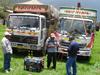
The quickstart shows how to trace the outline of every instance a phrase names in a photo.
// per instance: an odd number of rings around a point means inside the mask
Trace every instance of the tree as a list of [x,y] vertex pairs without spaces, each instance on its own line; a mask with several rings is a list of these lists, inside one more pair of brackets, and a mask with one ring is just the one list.
[[10,6],[12,3],[12,1],[10,0],[0,0],[0,5],[3,7]]
[[26,1],[28,0],[0,0],[0,18],[5,19],[8,14],[6,11],[8,9],[12,9],[13,5],[17,2],[21,2]]

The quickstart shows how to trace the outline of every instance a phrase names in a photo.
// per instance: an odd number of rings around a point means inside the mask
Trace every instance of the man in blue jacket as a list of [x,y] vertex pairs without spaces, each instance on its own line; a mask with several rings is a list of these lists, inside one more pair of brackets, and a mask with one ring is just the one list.
[[[77,58],[77,53],[79,49],[79,44],[74,40],[74,37],[72,36],[69,38],[69,41],[70,41],[70,45],[68,49],[68,60],[67,60],[66,69],[67,69],[67,75],[76,75],[77,72],[77,69],[76,69],[76,58]],[[71,68],[72,68],[72,71],[71,71]],[[72,73],[71,73],[72,72]]]

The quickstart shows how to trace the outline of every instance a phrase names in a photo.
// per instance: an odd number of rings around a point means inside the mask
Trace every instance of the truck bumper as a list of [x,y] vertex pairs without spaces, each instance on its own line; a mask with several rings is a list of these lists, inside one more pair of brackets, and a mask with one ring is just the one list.
[[[79,50],[77,55],[79,56],[90,57],[91,55],[91,49],[89,48],[85,48],[87,49],[81,49]],[[67,49],[69,48],[65,47],[59,47],[58,49],[58,53],[64,53],[68,54]]]
[[37,45],[31,44],[23,43],[11,42],[12,47],[15,48],[21,49],[32,50],[41,50],[42,47]]
[[77,55],[80,56],[86,56],[90,57],[91,55],[91,50],[79,50]]
[[58,53],[63,53],[68,54],[67,49],[67,47],[58,47]]

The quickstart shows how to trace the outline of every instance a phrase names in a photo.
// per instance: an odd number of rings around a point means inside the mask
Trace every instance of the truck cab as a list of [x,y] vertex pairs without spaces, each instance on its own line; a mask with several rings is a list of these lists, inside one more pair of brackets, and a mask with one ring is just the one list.
[[91,49],[93,46],[94,39],[94,35],[91,35],[94,33],[95,27],[94,29],[95,25],[94,26],[93,21],[89,19],[74,18],[66,17],[62,17],[64,18],[60,18],[59,31],[61,34],[61,38],[60,45],[59,49],[64,48],[62,49],[67,49],[65,48],[69,47],[70,43],[69,38],[70,36],[74,36],[77,43],[78,41],[80,49],[77,55],[80,56],[90,56],[91,54]]
[[80,46],[79,52],[77,54],[78,56],[82,56],[89,57],[91,56],[91,53],[94,42],[95,34],[94,36],[95,30],[95,25],[97,17],[97,11],[95,9],[87,8],[82,8],[79,2],[77,5],[77,7],[70,7],[64,6],[59,8],[59,31],[61,34],[60,46],[59,49],[60,50],[66,49],[67,50],[66,48],[69,47],[70,44],[69,39],[70,36],[74,36],[77,43],[78,42],[79,44],[79,48]]
[[11,33],[12,34],[11,39],[11,44],[13,48],[21,49],[24,50],[24,49],[31,50],[42,50],[40,49],[44,46],[44,42],[46,38],[47,33],[46,26],[46,20],[45,16],[36,14],[26,13],[13,13],[9,15],[8,18],[7,28],[6,31]]

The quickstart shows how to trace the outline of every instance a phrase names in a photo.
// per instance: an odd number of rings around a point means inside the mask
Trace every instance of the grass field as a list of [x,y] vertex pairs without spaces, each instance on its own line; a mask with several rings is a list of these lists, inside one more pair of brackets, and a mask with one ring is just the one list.
[[[43,71],[39,72],[40,73],[34,72],[29,72],[24,70],[23,67],[23,61],[24,57],[15,55],[12,57],[11,65],[13,66],[11,66],[14,70],[9,73],[10,74],[5,74],[3,71],[3,56],[1,46],[0,47],[0,75],[66,75],[66,66],[65,68],[66,63],[63,61],[64,62],[60,61],[57,61],[57,69],[55,70],[48,70],[46,67],[46,56],[45,59],[45,69],[44,67]],[[100,32],[96,32],[96,34],[94,46],[92,50],[92,53],[90,61],[85,61],[87,60],[82,61],[78,61],[77,64],[78,68],[77,66],[77,71],[78,71],[77,75],[100,75],[100,46],[99,42],[100,44],[100,38],[99,40],[100,36]],[[0,26],[0,42],[3,36],[3,32],[5,31],[5,27],[1,25]]]

